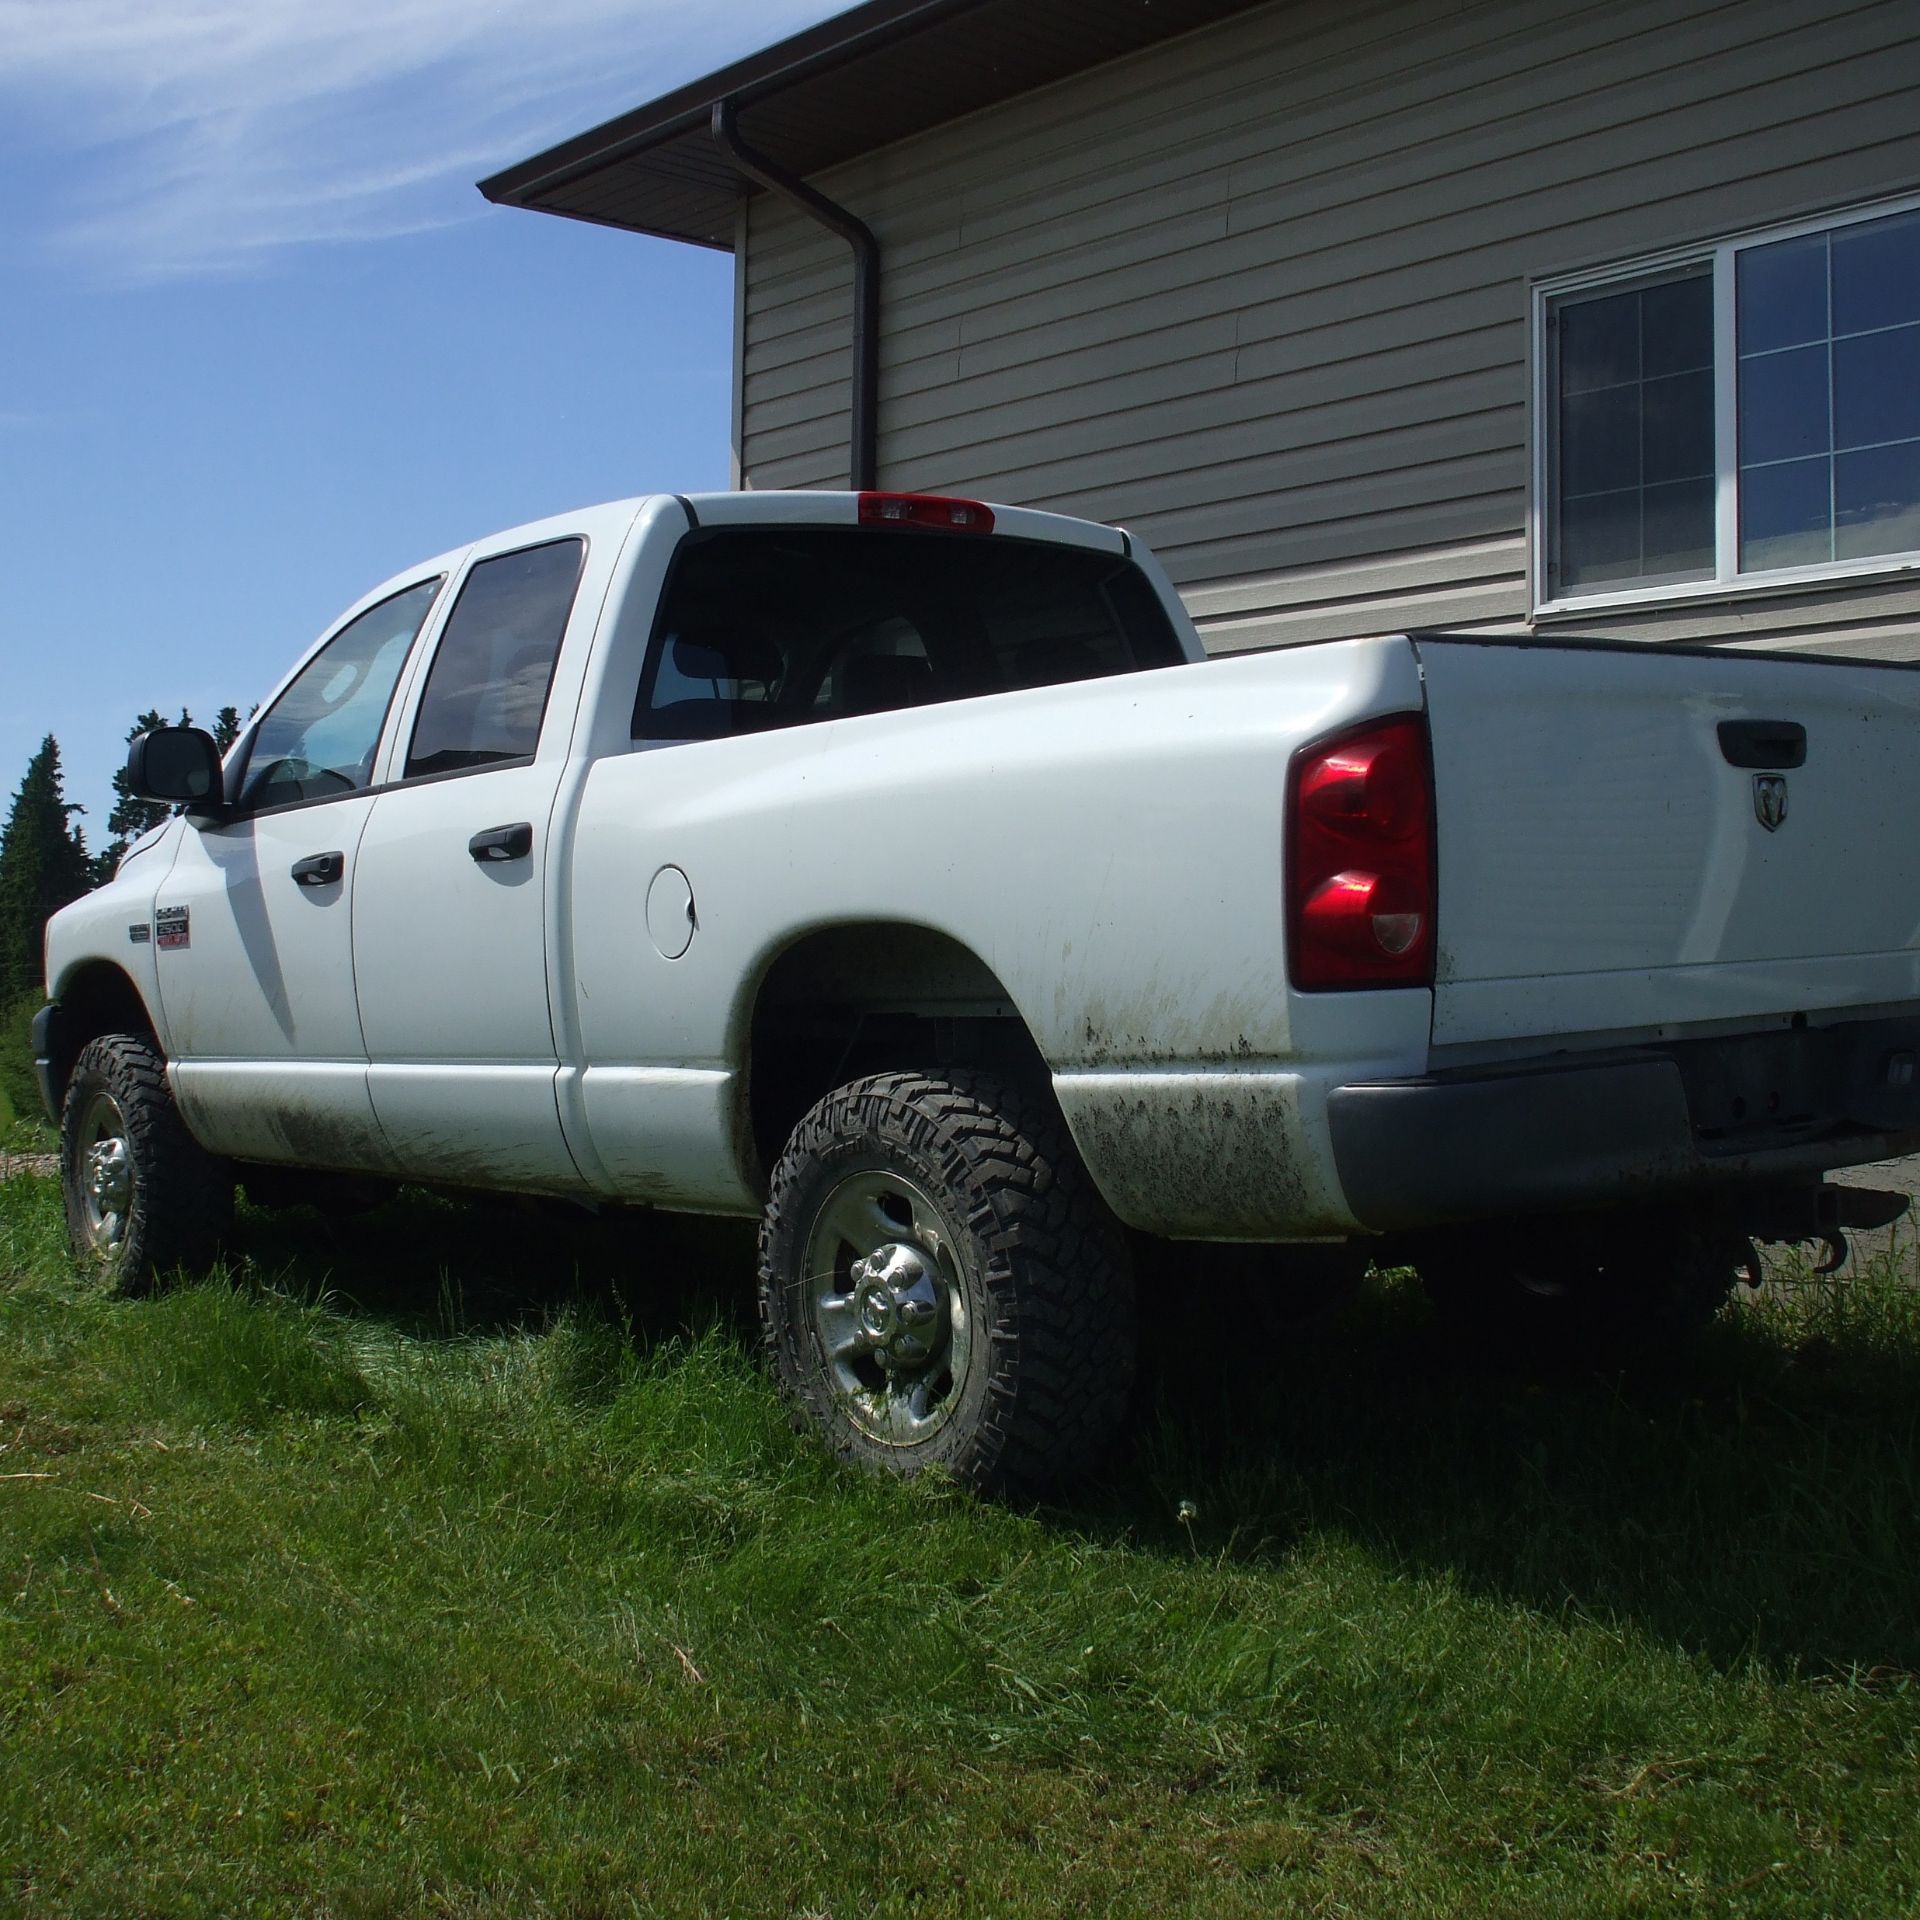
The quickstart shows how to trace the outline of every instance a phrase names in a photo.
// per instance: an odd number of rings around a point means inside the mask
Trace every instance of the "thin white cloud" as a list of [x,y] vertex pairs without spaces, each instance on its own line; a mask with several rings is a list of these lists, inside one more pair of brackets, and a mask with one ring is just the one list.
[[82,166],[47,166],[42,187],[49,238],[118,277],[146,279],[238,270],[291,245],[399,236],[478,216],[474,179],[834,10],[832,0],[734,0],[722,10],[703,0],[0,0],[0,109],[36,148],[85,157]]

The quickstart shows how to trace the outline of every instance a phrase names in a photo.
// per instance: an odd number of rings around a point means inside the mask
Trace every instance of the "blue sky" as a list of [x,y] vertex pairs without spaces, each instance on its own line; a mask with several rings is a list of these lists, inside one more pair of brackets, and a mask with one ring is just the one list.
[[726,485],[731,301],[728,256],[485,204],[473,181],[839,8],[828,0],[302,0],[0,0],[0,807],[45,733],[56,733],[91,847],[100,845],[126,727],[141,708],[247,709],[335,614],[387,574],[465,539],[594,499]]

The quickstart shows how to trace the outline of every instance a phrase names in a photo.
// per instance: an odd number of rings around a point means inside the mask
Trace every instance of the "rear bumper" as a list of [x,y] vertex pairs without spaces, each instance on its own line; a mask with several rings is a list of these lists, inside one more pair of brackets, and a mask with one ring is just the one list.
[[1920,1145],[1920,1020],[1866,1022],[1585,1057],[1566,1056],[1511,1066],[1338,1086],[1327,1097],[1334,1162],[1348,1206],[1362,1226],[1384,1232],[1526,1212],[1604,1207],[1685,1188],[1812,1178],[1832,1168],[1894,1157]]

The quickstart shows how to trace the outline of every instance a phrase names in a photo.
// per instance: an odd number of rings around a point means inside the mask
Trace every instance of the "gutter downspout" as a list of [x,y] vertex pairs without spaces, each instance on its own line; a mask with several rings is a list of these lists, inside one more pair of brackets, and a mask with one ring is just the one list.
[[785,199],[849,244],[854,260],[850,457],[850,486],[858,492],[876,487],[880,268],[879,245],[868,226],[797,177],[743,143],[737,131],[735,100],[722,98],[711,107],[712,138],[744,176]]

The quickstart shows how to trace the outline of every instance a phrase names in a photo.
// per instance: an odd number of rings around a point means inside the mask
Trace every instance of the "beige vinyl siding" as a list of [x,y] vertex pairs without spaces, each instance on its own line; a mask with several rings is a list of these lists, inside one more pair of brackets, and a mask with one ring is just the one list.
[[[1530,280],[1920,187],[1920,7],[1913,2],[1578,0],[1281,0],[840,168],[816,183],[872,225],[884,251],[879,462],[882,484],[1050,507],[1127,524],[1154,545],[1217,649],[1421,625],[1525,622]],[[739,463],[754,487],[846,484],[850,273],[845,247],[764,194],[748,206],[741,263]],[[1887,647],[1920,598],[1905,583],[1697,603],[1659,615],[1579,620],[1580,631]]]
[[1837,652],[1861,658],[1920,659],[1920,582],[1910,572],[1861,591],[1855,582],[1789,593],[1712,597],[1701,603],[1678,603],[1631,614],[1610,613],[1604,618],[1570,615],[1540,630],[1556,632],[1566,629],[1654,641],[1705,642]]

